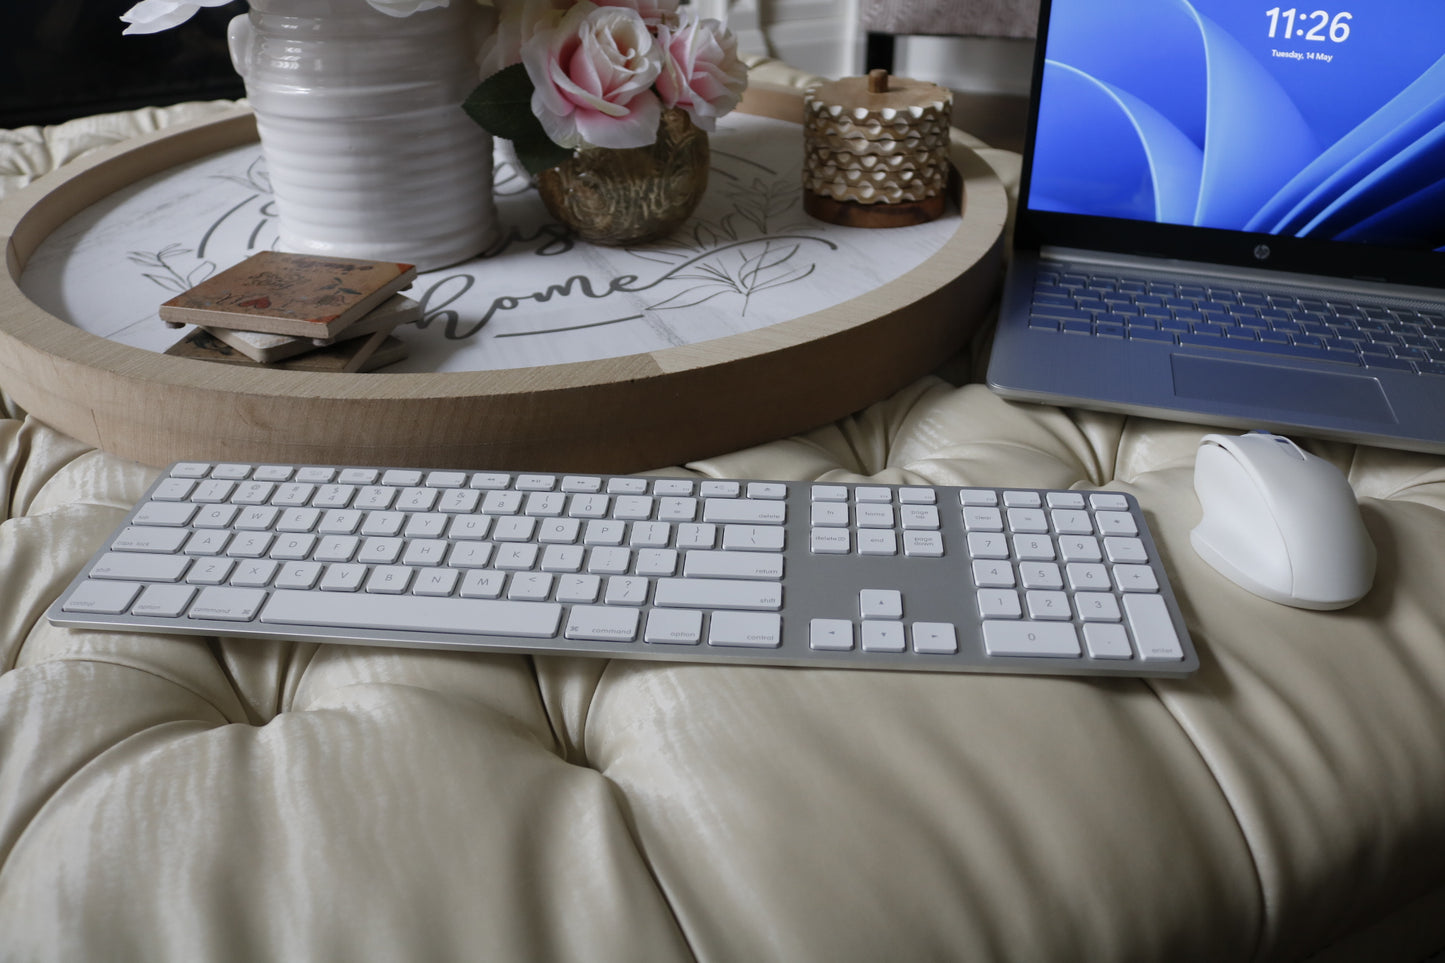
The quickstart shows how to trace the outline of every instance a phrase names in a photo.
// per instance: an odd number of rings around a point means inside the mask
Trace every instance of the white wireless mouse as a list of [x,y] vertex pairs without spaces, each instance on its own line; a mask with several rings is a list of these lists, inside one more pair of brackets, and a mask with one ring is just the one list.
[[1204,513],[1190,540],[1197,554],[1222,574],[1250,592],[1272,601],[1303,608],[1323,610],[1342,608],[1356,602],[1368,591],[1375,573],[1376,553],[1363,524],[1355,495],[1342,473],[1329,462],[1301,450],[1292,440],[1262,431],[1239,436],[1205,435],[1196,456],[1195,488]]

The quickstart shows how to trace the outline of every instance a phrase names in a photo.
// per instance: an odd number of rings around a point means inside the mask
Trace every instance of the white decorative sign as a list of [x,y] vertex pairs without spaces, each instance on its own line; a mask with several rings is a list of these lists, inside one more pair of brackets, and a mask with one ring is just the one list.
[[[423,304],[423,321],[398,331],[411,356],[385,371],[494,370],[616,357],[743,333],[844,303],[904,274],[932,257],[960,227],[957,210],[930,224],[886,230],[846,229],[805,215],[801,195],[802,132],[796,125],[734,111],[711,137],[712,164],[707,195],[688,224],[666,241],[628,249],[600,248],[575,240],[550,219],[535,193],[509,163],[497,164],[496,198],[503,235],[494,248],[470,262],[422,274],[405,294]],[[156,313],[160,302],[277,241],[274,207],[258,145],[251,143],[142,180],[88,208],[53,232],[34,253],[21,279],[21,288],[39,307],[91,333],[147,350],[164,351],[185,333],[165,326]]]

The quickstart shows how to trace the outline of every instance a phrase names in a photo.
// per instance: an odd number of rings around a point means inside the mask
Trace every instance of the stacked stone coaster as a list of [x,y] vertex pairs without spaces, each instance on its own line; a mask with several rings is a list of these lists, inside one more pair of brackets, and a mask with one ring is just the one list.
[[949,152],[951,93],[935,84],[890,76],[883,70],[875,70],[865,77],[850,77],[818,85],[806,91],[804,124],[805,156],[803,173],[805,210],[814,217],[834,223],[862,227],[894,227],[923,223],[941,216],[946,206],[946,189],[950,175]]

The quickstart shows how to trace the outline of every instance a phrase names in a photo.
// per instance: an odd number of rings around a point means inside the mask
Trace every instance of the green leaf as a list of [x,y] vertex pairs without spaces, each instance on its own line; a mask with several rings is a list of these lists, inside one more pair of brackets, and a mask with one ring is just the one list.
[[473,120],[494,136],[512,141],[519,160],[529,173],[535,175],[572,157],[572,151],[557,145],[548,137],[531,107],[531,100],[534,87],[522,64],[515,64],[501,70],[482,81],[463,102],[462,107]]

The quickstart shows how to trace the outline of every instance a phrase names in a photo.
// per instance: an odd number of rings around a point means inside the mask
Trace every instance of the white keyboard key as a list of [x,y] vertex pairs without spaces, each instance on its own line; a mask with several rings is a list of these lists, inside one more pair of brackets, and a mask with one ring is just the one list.
[[297,470],[295,477],[297,481],[304,482],[322,484],[330,482],[335,475],[335,469],[323,467],[302,467]]
[[[413,594],[424,596],[449,596],[454,592],[461,573],[457,569],[432,567],[423,569],[416,573],[411,590]],[[283,587],[278,581],[278,587]]]
[[567,476],[562,479],[560,487],[562,491],[572,493],[595,493],[601,491],[602,479],[596,476]]
[[[713,549],[717,543],[717,525],[705,523],[685,523],[677,526],[676,547],[681,550],[692,549]],[[782,550],[782,530],[768,529],[777,533],[778,541],[777,545],[756,545],[755,547]],[[729,548],[725,539],[724,548]],[[745,547],[736,544],[734,548]]]
[[634,608],[612,608],[605,606],[591,606],[579,605],[572,608],[565,632],[565,638],[576,640],[622,642],[630,642],[635,640],[640,619],[640,611]]
[[889,589],[864,589],[859,592],[858,610],[860,617],[865,620],[878,619],[886,619],[895,620],[903,617],[903,605],[901,592]]
[[1045,535],[1013,535],[1012,540],[1015,557],[1021,560],[1048,561],[1054,560],[1056,556],[1054,544],[1050,538]]
[[855,524],[861,528],[893,528],[895,523],[894,510],[892,504],[878,504],[864,503],[855,507]]
[[[723,550],[728,551],[768,551],[779,552],[783,550],[785,542],[785,529],[774,526],[728,525],[723,528]],[[711,548],[710,543],[696,547]]]
[[525,516],[503,516],[494,520],[492,530],[492,538],[499,542],[527,542],[531,541],[538,526],[536,518]]
[[1092,562],[1102,561],[1103,556],[1098,539],[1091,536],[1064,536],[1059,539],[1058,544],[1061,556],[1065,561]]
[[220,529],[230,526],[239,511],[238,506],[230,505],[206,505],[199,508],[191,523],[195,528],[203,528]]
[[604,575],[613,574],[625,574],[630,570],[632,562],[632,553],[630,549],[606,546],[595,548],[589,553],[587,568],[588,573]]
[[138,511],[134,520],[139,526],[183,526],[188,524],[197,511],[197,506],[182,502],[151,501]]
[[408,538],[420,538],[425,539],[442,538],[451,520],[447,515],[436,512],[415,514],[408,518],[403,533]]
[[347,468],[341,470],[336,476],[338,481],[345,484],[360,485],[375,485],[381,474],[375,469],[357,468]]
[[990,489],[961,489],[959,493],[960,503],[965,506],[996,506],[999,501],[998,493]]
[[209,474],[211,467],[208,463],[190,462],[181,462],[173,466],[169,473],[172,477],[185,478],[204,478]]
[[355,592],[361,587],[368,572],[368,566],[357,564],[332,564],[325,569],[319,588],[324,592]]
[[299,561],[284,565],[278,573],[273,587],[305,590],[315,587],[324,567],[315,561]]
[[932,654],[951,655],[959,651],[955,626],[949,623],[935,622],[915,622],[911,630],[913,651],[923,654]]
[[764,499],[782,499],[787,496],[787,486],[781,483],[763,482],[749,482],[746,487],[747,498]]
[[967,537],[968,548],[970,557],[977,559],[1007,559],[1010,554],[1009,544],[1004,534],[989,532],[970,532]]
[[1007,490],[1003,494],[1003,499],[1005,506],[1019,508],[1039,508],[1043,502],[1039,493],[1032,491]]
[[996,618],[1015,619],[1021,617],[1022,609],[1017,592],[1010,589],[980,589],[977,593],[977,600],[981,616],[985,618]]
[[601,577],[590,574],[575,574],[559,577],[555,600],[566,603],[592,603],[598,600],[601,588]]
[[933,505],[937,503],[936,493],[932,488],[914,487],[903,487],[898,490],[898,501],[904,504]]
[[400,538],[364,538],[356,556],[358,562],[364,564],[390,564],[398,560],[405,541]]
[[[224,587],[205,587],[200,590],[187,612],[189,618],[241,622],[247,622],[255,618],[267,596],[265,590]],[[307,598],[317,598],[308,594]]]
[[649,586],[648,579],[640,577],[611,576],[606,580],[603,598],[606,605],[640,606],[646,603]]
[[628,545],[635,548],[644,547],[665,547],[671,542],[672,526],[664,522],[637,522],[632,525]]
[[898,551],[897,533],[891,530],[865,529],[857,531],[857,549],[860,555],[883,556],[896,555]]
[[465,573],[458,593],[460,597],[470,599],[495,599],[500,597],[505,581],[505,576],[500,572],[489,570],[470,570]]
[[653,494],[661,496],[691,496],[696,488],[692,479],[658,479],[653,484]]
[[195,488],[196,482],[186,478],[178,477],[176,478],[169,478],[160,483],[150,496],[154,499],[164,501],[177,501],[186,499]]
[[504,473],[482,472],[473,475],[467,485],[471,488],[481,490],[505,489],[511,484],[511,477]]
[[810,537],[810,549],[813,554],[836,555],[845,555],[851,552],[852,543],[849,531],[845,529],[826,528],[812,529]]
[[861,646],[864,652],[903,652],[906,648],[905,630],[903,623],[895,621],[865,621],[861,627]]
[[424,484],[429,487],[445,489],[461,489],[466,483],[467,479],[464,472],[433,471],[427,474]]
[[853,624],[850,620],[818,618],[811,620],[809,630],[809,644],[812,649],[828,651],[848,651],[854,647]]
[[714,646],[733,647],[776,648],[781,645],[781,619],[777,614],[749,612],[715,612],[710,619],[708,644]]
[[546,544],[572,544],[577,542],[581,533],[581,520],[574,518],[552,518],[540,523],[538,531],[538,540]]
[[324,512],[316,526],[318,533],[325,535],[351,535],[356,533],[365,515],[360,511],[352,509],[332,509]]
[[1069,587],[1076,591],[1107,591],[1111,586],[1107,567],[1101,564],[1091,563],[1069,563],[1065,570]]
[[974,583],[981,588],[1013,588],[1016,584],[1016,576],[1012,564],[1006,560],[994,560],[980,559],[972,562],[972,568]]
[[1081,592],[1074,595],[1074,605],[1081,620],[1088,622],[1106,621],[1117,622],[1122,618],[1118,600],[1111,592]]
[[325,563],[348,562],[354,557],[360,545],[360,540],[357,536],[345,535],[324,536],[320,541],[312,558],[317,561]]
[[156,585],[147,585],[130,610],[133,615],[176,619],[183,616],[197,589],[188,585]]
[[613,518],[627,521],[646,520],[652,517],[654,506],[654,500],[651,496],[639,495],[617,495],[614,499],[612,513]]
[[1086,503],[1083,493],[1071,491],[1055,491],[1048,493],[1046,499],[1047,505],[1052,509],[1079,510],[1086,508]]
[[717,497],[730,498],[738,497],[741,493],[741,483],[736,480],[706,480],[701,482],[698,489],[698,494],[705,498]]
[[846,502],[849,498],[849,491],[847,487],[838,485],[826,485],[818,484],[811,486],[810,494],[812,502]]
[[125,613],[144,586],[137,582],[101,581],[86,579],[65,600],[62,609],[67,612],[113,615]]
[[679,557],[677,551],[670,549],[644,549],[637,552],[634,573],[641,576],[654,577],[672,576],[677,574]]
[[515,486],[519,491],[530,492],[555,490],[557,480],[554,476],[543,474],[523,474],[517,476],[515,480]]
[[1091,535],[1094,531],[1092,518],[1087,511],[1067,509],[1055,509],[1050,516],[1054,531],[1062,535]]
[[991,656],[1046,657],[1077,657],[1081,655],[1078,633],[1071,622],[1050,622],[1005,621],[987,620],[982,625],[985,651]]
[[152,582],[176,582],[182,578],[191,562],[189,557],[184,556],[126,552],[106,552],[87,574],[92,578]]
[[848,525],[850,520],[850,509],[846,503],[824,501],[812,503],[810,511],[810,521],[813,526],[840,527]]
[[587,523],[583,535],[583,544],[591,546],[617,546],[621,545],[626,533],[626,527],[625,523],[609,520],[594,520]]
[[1105,537],[1104,542],[1104,552],[1110,562],[1115,563],[1142,563],[1148,561],[1148,556],[1141,539],[1134,537]]
[[1141,659],[1145,661],[1176,661],[1184,659],[1184,653],[1162,597],[1156,594],[1127,594],[1122,598],[1128,625],[1131,631]]
[[230,532],[223,530],[208,531],[204,530],[199,530],[192,533],[186,541],[183,551],[186,555],[213,556],[221,554],[232,537]]
[[966,506],[963,512],[963,522],[966,530],[972,532],[1003,532],[1003,517],[998,508],[974,506]]
[[546,601],[551,594],[554,578],[552,574],[537,572],[527,572],[513,576],[508,585],[507,598],[515,600]]
[[404,487],[419,486],[422,482],[423,476],[420,471],[408,469],[391,469],[384,472],[381,480],[383,485],[389,486]]
[[1096,511],[1128,511],[1128,499],[1123,495],[1118,493],[1102,492],[1096,492],[1089,496],[1090,506]]
[[906,505],[900,509],[900,520],[903,528],[913,530],[937,530],[940,526],[940,518],[937,507],[930,505]]
[[574,573],[580,571],[583,563],[585,550],[581,546],[573,545],[558,545],[554,544],[546,547],[543,551],[540,566],[541,571],[559,573]]
[[117,551],[140,552],[168,554],[176,552],[187,540],[189,533],[184,529],[154,526],[131,526],[123,529],[112,542],[110,547]]
[[481,492],[477,490],[468,488],[457,488],[444,491],[436,506],[437,511],[447,514],[461,514],[475,512],[481,500]]
[[780,525],[786,521],[786,503],[781,501],[742,498],[738,499],[705,499],[702,521],[725,524],[734,523]]
[[607,492],[611,494],[637,494],[646,493],[648,486],[648,480],[644,478],[622,477],[615,477],[608,480],[606,487]]
[[494,556],[493,565],[498,569],[505,571],[525,571],[534,568],[539,554],[539,546],[531,543],[497,544]]
[[912,557],[921,557],[938,558],[944,555],[943,541],[940,533],[931,531],[904,531],[903,536],[903,546],[905,555]]
[[520,602],[502,600],[451,598],[440,599],[415,596],[330,595],[279,590],[273,592],[261,613],[260,621],[275,624],[346,627],[351,628],[508,637],[543,638],[555,635],[561,622],[562,607],[556,603]]
[[1008,527],[1010,531],[1024,533],[1045,533],[1049,530],[1047,517],[1042,510],[1035,508],[1008,508],[1007,513]]
[[665,578],[657,581],[654,604],[661,607],[675,607],[764,610],[779,610],[782,605],[782,586],[774,582],[697,578]]
[[1063,588],[1063,581],[1061,572],[1057,564],[1046,562],[1023,562],[1018,567],[1021,584],[1026,588],[1034,589],[1055,590]]
[[702,635],[702,612],[694,610],[674,609],[654,609],[648,615],[643,637],[645,642],[657,644],[677,644],[690,645],[700,643]]
[[1133,536],[1138,534],[1138,529],[1131,514],[1120,511],[1099,511],[1095,513],[1095,518],[1100,534],[1104,535]]
[[253,559],[239,562],[228,581],[230,585],[242,587],[262,588],[269,585],[280,564],[275,560]]
[[1112,570],[1115,582],[1120,590],[1126,592],[1157,592],[1160,586],[1154,572],[1147,565],[1133,564],[1115,565]]
[[221,479],[238,480],[248,478],[251,472],[250,466],[245,464],[231,463],[222,463],[214,466],[210,474],[212,478]]
[[1089,656],[1096,659],[1122,660],[1131,659],[1133,654],[1125,629],[1120,623],[1090,623],[1083,626],[1084,640]]
[[[320,510],[315,508],[305,507],[301,508],[288,508],[282,512],[276,526],[276,530],[280,532],[295,533],[309,532],[318,526],[322,518]],[[333,528],[328,531],[337,532],[337,528]],[[354,526],[348,532],[354,530]]]
[[1073,618],[1068,594],[1060,591],[1029,590],[1025,594],[1026,608],[1030,618],[1038,620],[1067,620]]
[[195,561],[188,570],[185,580],[188,584],[199,585],[220,585],[226,581],[235,565],[235,561],[231,559],[215,558],[203,558]]
[[763,552],[725,551],[690,551],[685,554],[683,564],[683,574],[688,577],[708,577],[775,580],[783,578],[783,557],[778,554]]

